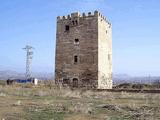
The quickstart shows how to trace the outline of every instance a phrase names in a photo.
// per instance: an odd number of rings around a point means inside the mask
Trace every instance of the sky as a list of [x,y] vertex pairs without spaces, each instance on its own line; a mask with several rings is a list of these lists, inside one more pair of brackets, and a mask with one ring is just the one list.
[[149,75],[154,76],[160,76],[160,0],[0,0],[0,71],[5,70],[11,70],[19,72],[25,72],[25,65],[26,53],[23,49],[27,44],[31,45],[35,48],[34,53],[32,65],[32,72],[54,72],[55,51],[56,31],[56,17],[59,16],[67,15],[73,12],[83,12],[87,13],[96,10],[100,11],[112,24],[113,57],[113,74],[128,74],[134,76],[145,76]]

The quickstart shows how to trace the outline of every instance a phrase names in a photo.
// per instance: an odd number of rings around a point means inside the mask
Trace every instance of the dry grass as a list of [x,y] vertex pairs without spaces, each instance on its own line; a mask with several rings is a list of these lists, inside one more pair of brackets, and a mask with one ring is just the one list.
[[59,120],[145,120],[156,120],[160,119],[160,114],[159,116],[160,108],[160,94],[136,93],[132,93],[122,92],[118,93],[104,92],[97,92],[89,90],[85,91],[86,90],[72,90],[68,88],[62,89],[57,88],[54,84],[49,83],[45,82],[47,83],[42,83],[38,86],[33,86],[29,84],[18,84],[11,86],[0,86],[0,120]]

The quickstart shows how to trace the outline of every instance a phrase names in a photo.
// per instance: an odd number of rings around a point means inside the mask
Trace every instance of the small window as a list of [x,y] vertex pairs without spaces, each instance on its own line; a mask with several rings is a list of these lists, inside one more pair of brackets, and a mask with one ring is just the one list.
[[78,25],[78,21],[77,20],[75,21],[76,25]]
[[69,31],[69,25],[66,25],[65,28],[66,31]]
[[74,21],[72,21],[73,26],[74,25]]
[[77,44],[79,44],[79,39],[75,39],[74,43]]
[[74,63],[76,64],[78,61],[78,56],[74,56]]

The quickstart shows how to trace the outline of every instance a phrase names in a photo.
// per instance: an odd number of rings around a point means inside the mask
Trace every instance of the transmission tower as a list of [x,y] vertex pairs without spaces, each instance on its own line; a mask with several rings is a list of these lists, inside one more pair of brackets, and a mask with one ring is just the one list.
[[26,54],[26,76],[25,74],[26,78],[26,79],[30,79],[31,77],[31,66],[33,55],[33,51],[31,50],[35,49],[31,46],[27,45],[25,46],[27,47],[23,48],[27,53]]

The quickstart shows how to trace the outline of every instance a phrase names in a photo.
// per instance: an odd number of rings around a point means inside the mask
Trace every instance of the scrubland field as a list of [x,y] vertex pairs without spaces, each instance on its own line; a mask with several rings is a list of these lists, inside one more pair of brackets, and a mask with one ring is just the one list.
[[68,88],[61,88],[54,87],[56,86],[49,82],[44,84],[39,84],[38,86],[34,86],[30,84],[17,84],[8,86],[1,83],[0,88],[0,120],[160,120],[160,94],[156,93],[155,94],[147,93],[138,93],[116,92],[99,91],[85,90],[77,90],[79,89],[72,90]]

